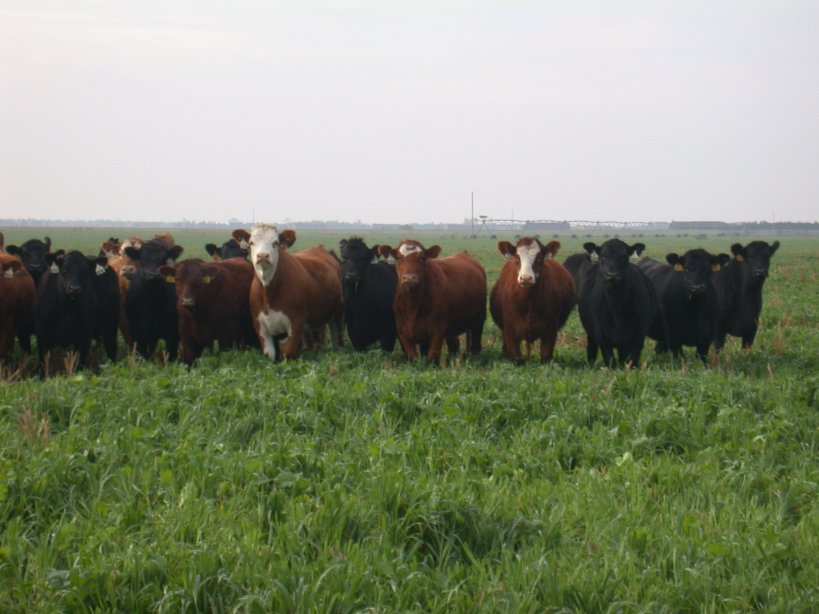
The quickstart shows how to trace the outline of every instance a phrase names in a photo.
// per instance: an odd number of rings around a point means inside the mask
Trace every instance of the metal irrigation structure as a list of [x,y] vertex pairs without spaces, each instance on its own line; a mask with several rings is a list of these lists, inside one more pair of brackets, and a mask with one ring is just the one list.
[[474,236],[478,236],[496,234],[496,231],[514,231],[525,232],[587,230],[621,230],[625,231],[666,230],[669,226],[668,222],[635,222],[613,221],[568,220],[522,220],[495,218],[483,215],[473,218]]

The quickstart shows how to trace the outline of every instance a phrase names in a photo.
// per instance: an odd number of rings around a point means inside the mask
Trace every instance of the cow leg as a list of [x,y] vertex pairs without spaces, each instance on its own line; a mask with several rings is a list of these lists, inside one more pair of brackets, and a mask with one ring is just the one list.
[[604,363],[607,367],[611,368],[615,366],[615,359],[613,349],[609,344],[601,344],[600,349],[603,357]]
[[507,326],[503,332],[503,350],[507,357],[514,362],[519,364],[521,363],[520,344],[520,340],[516,338],[514,334],[511,330],[511,326]]
[[756,325],[754,325],[748,332],[742,335],[742,349],[750,349],[754,341],[757,331]]
[[554,348],[556,343],[556,333],[552,335],[547,335],[540,338],[540,359],[541,363],[545,363],[551,361],[553,357]]
[[[431,336],[429,344],[429,349],[426,355],[427,357],[427,361],[436,365],[440,364],[441,353],[444,341],[444,335],[443,331],[434,331]],[[447,345],[451,348],[449,339],[447,339]]]
[[394,348],[396,335],[394,331],[389,330],[382,333],[380,340],[380,347],[383,353],[391,353]]
[[275,362],[281,359],[279,340],[268,333],[259,331],[258,334],[258,339],[260,348],[263,354],[267,356],[271,361]]
[[115,325],[113,331],[108,331],[103,334],[103,346],[109,361],[114,362],[116,361],[117,353],[117,329]]
[[470,355],[478,355],[481,351],[481,345],[483,328],[484,322],[482,321],[479,325],[470,330],[467,336],[467,350]]
[[587,360],[591,366],[594,364],[596,360],[598,351],[598,344],[596,338],[590,335],[587,335]]
[[701,343],[696,346],[696,356],[700,359],[705,363],[707,363],[708,352],[711,344],[710,342],[704,342],[706,343]]
[[300,352],[302,336],[304,329],[304,320],[300,318],[292,320],[290,335],[287,340],[282,351],[282,356],[284,360],[298,358]]
[[410,361],[414,360],[418,355],[415,344],[410,342],[409,340],[399,335],[399,340],[406,357]]
[[343,346],[344,313],[342,308],[337,309],[329,323],[331,340],[333,347],[338,348]]

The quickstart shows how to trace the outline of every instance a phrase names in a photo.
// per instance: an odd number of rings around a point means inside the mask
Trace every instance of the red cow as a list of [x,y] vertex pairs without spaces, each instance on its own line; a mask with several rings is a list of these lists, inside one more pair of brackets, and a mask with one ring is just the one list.
[[21,347],[24,351],[31,351],[30,334],[33,329],[34,317],[33,307],[36,295],[36,291],[32,277],[26,269],[19,258],[0,252],[0,360],[4,359],[13,349],[14,335],[18,336]]
[[[311,330],[316,331],[329,324],[334,345],[340,346],[343,320],[342,270],[338,260],[321,245],[292,254],[287,250],[295,243],[296,233],[292,230],[278,231],[274,225],[258,224],[253,227],[249,237],[251,263],[256,271],[250,290],[250,303],[252,322],[263,352],[272,360],[298,358],[304,332]],[[278,340],[287,336],[283,351],[279,352]]]
[[490,294],[490,311],[493,319],[503,335],[503,349],[506,356],[516,362],[521,361],[520,346],[521,339],[527,343],[527,354],[536,340],[540,340],[540,361],[544,362],[551,361],[558,331],[566,322],[575,302],[575,285],[571,274],[553,259],[560,247],[559,241],[551,241],[545,247],[535,238],[523,237],[513,246],[509,241],[500,241],[497,246],[499,251],[508,261],[504,266]]
[[415,240],[403,240],[397,248],[381,245],[380,252],[383,257],[395,259],[398,284],[393,303],[397,332],[407,358],[411,360],[418,356],[417,345],[430,363],[439,363],[443,344],[445,339],[451,356],[459,349],[458,334],[467,333],[467,351],[472,354],[480,353],[482,331],[486,316],[487,283],[485,271],[478,261],[465,251],[438,260],[441,249],[438,245],[427,248]]
[[159,268],[168,283],[175,283],[177,298],[177,314],[183,361],[190,367],[205,349],[217,341],[220,349],[255,344],[256,336],[251,321],[249,303],[249,295],[255,269],[245,259],[229,259],[218,263],[207,263],[197,260],[186,260],[174,266],[166,265]]

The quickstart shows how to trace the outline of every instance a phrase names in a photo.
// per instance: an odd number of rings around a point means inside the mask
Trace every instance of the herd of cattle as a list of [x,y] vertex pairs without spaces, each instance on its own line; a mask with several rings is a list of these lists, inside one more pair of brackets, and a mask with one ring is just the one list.
[[606,365],[638,365],[646,337],[656,340],[658,350],[681,356],[683,346],[693,346],[703,360],[712,345],[721,350],[728,334],[740,337],[746,349],[754,342],[762,305],[762,288],[779,241],[731,245],[731,254],[713,255],[702,249],[667,254],[666,263],[640,256],[646,246],[612,239],[600,245],[590,242],[560,265],[555,259],[561,244],[554,240],[545,245],[533,237],[498,242],[498,251],[507,260],[489,293],[485,268],[466,251],[440,258],[440,246],[425,247],[416,240],[402,240],[398,246],[368,245],[358,236],[340,241],[340,257],[321,246],[291,253],[296,232],[258,223],[250,232],[239,228],[223,246],[206,245],[213,262],[196,259],[179,260],[183,250],[167,232],[147,241],[136,238],[103,241],[98,256],[87,256],[77,251],[52,250],[49,238],[5,246],[0,236],[0,361],[12,351],[15,335],[23,352],[31,352],[31,335],[36,336],[41,368],[49,352],[56,347],[75,349],[81,364],[87,364],[91,341],[100,341],[110,361],[116,360],[118,332],[142,356],[151,357],[161,339],[171,361],[178,355],[190,366],[205,349],[258,346],[273,361],[296,358],[303,348],[322,343],[328,328],[333,345],[341,346],[344,327],[355,350],[363,350],[377,343],[384,352],[392,352],[397,337],[408,359],[423,355],[431,362],[439,363],[444,342],[451,356],[460,351],[460,337],[464,335],[468,354],[479,353],[487,309],[503,335],[503,353],[513,361],[521,361],[521,341],[529,354],[535,341],[540,341],[540,361],[551,360],[558,332],[576,304],[587,336],[587,358],[592,364],[600,351]]

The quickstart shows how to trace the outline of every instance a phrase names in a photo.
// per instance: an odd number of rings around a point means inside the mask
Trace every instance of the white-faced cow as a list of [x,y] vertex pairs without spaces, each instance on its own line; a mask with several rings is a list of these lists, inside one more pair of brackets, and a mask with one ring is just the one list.
[[713,255],[702,249],[692,249],[681,256],[670,252],[666,257],[667,264],[648,258],[643,258],[638,264],[652,282],[658,297],[665,323],[663,328],[658,321],[649,329],[649,336],[657,341],[657,352],[671,350],[675,357],[682,357],[683,346],[694,346],[698,357],[705,362],[710,347],[716,338],[719,319],[719,309],[716,292],[712,279],[712,272],[729,262],[728,254]]
[[101,337],[105,352],[110,360],[116,360],[117,327],[119,312],[119,289],[116,274],[108,267],[106,257],[88,257],[77,251],[71,251],[65,254],[46,254],[48,270],[41,278],[37,291],[35,311],[37,343],[42,370],[46,355],[54,347],[73,348],[78,352],[81,365],[87,365],[90,342]]
[[396,337],[396,328],[392,305],[397,285],[397,278],[394,267],[383,261],[378,261],[379,245],[370,248],[359,236],[340,240],[340,249],[344,279],[344,291],[345,319],[348,335],[355,350],[361,351],[378,341],[383,352],[392,352]]
[[536,340],[540,340],[540,360],[547,363],[552,357],[558,331],[565,323],[575,303],[575,288],[571,274],[553,259],[560,247],[559,241],[551,241],[545,247],[537,238],[523,237],[514,245],[507,241],[500,241],[497,246],[500,253],[507,261],[491,291],[489,301],[491,315],[503,335],[503,347],[505,355],[517,363],[521,360],[520,343],[525,340],[528,351]]
[[485,271],[478,261],[465,251],[439,259],[441,248],[437,244],[427,249],[416,240],[404,240],[396,248],[380,246],[382,256],[395,258],[398,286],[392,303],[398,336],[407,358],[413,361],[418,355],[418,347],[430,363],[439,364],[444,340],[451,356],[459,351],[458,336],[465,333],[467,338],[467,351],[472,355],[481,351],[481,338],[486,315],[487,284]]
[[[287,250],[295,243],[296,233],[292,230],[279,231],[274,225],[258,224],[251,229],[249,240],[250,258],[256,274],[251,285],[250,302],[252,321],[263,353],[273,360],[290,359],[299,357],[303,335],[309,331],[317,332],[329,324],[333,344],[338,347],[342,344],[343,311],[342,273],[338,259],[321,245],[294,253]],[[279,352],[279,339],[288,338]]]
[[736,336],[742,338],[742,348],[749,349],[752,345],[758,329],[762,305],[762,289],[769,272],[771,258],[780,246],[779,240],[769,245],[766,241],[753,241],[744,247],[738,243],[731,246],[733,258],[712,275],[718,299],[720,317],[715,345],[718,351],[724,346],[727,335]]
[[641,243],[629,245],[618,239],[611,239],[599,246],[590,241],[583,246],[591,257],[578,287],[578,308],[580,319],[587,336],[587,360],[593,364],[600,350],[606,366],[613,367],[617,359],[622,366],[639,366],[641,353],[650,327],[656,323],[662,329],[663,323],[655,290],[649,279],[638,266],[630,261],[631,256],[644,250],[645,246]]

